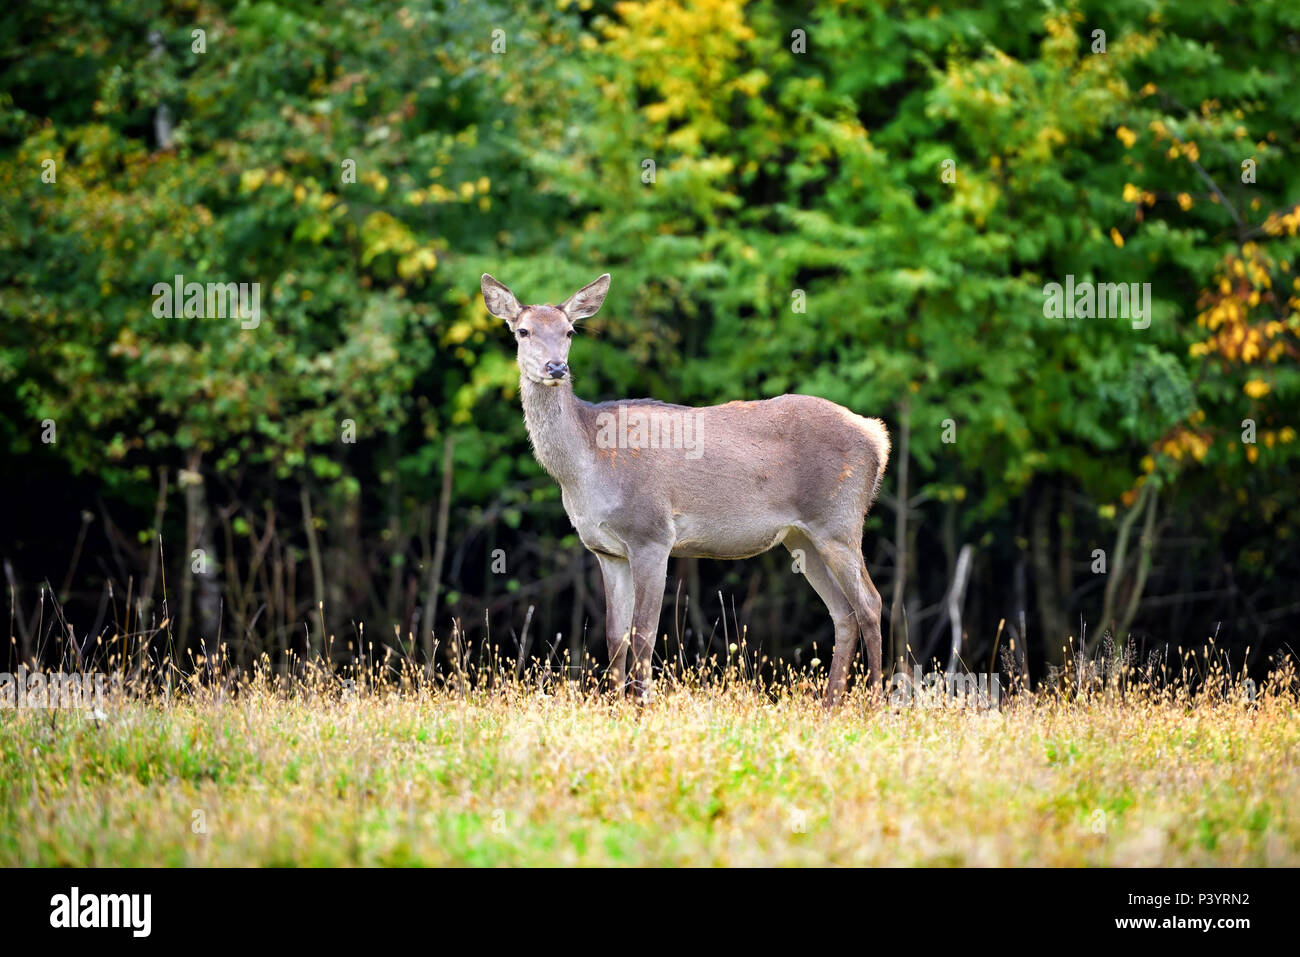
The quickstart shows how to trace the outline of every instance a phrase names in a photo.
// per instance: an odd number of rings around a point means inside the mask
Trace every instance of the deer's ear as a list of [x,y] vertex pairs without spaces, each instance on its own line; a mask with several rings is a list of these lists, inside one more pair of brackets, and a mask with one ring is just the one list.
[[608,292],[610,283],[610,275],[607,273],[602,275],[596,280],[581,289],[559,307],[571,321],[575,321],[587,318],[596,314],[600,308]]
[[517,319],[522,309],[520,304],[512,292],[504,285],[488,274],[484,273],[481,278],[481,288],[487,310],[491,314],[512,324]]

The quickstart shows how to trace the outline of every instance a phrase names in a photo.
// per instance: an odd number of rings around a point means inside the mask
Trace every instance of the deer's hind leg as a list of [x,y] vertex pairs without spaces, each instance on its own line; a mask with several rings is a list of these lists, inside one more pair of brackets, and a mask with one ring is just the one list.
[[791,532],[783,542],[795,559],[795,569],[802,572],[827,607],[833,622],[835,638],[831,669],[824,700],[825,707],[834,707],[846,688],[849,669],[854,654],[858,631],[858,625],[853,606],[846,597],[811,539],[801,532]]
[[818,551],[841,590],[852,606],[866,646],[869,670],[870,688],[873,694],[879,694],[882,686],[881,656],[882,652],[881,617],[882,604],[880,596],[867,571],[859,540],[855,542],[836,539],[828,539],[817,543]]

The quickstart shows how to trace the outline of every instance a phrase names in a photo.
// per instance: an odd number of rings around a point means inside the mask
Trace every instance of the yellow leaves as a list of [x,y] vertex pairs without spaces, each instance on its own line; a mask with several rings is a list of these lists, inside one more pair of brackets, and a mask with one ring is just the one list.
[[[1053,67],[1048,76],[1040,76],[1024,62],[994,48],[978,59],[951,59],[947,65],[936,105],[944,116],[954,119],[979,114],[980,122],[999,131],[999,151],[1010,163],[1033,165],[1053,162],[1061,147],[1075,145],[1081,136],[1092,137],[1110,127],[1104,116],[1125,106],[1133,97],[1122,77],[1117,76],[1118,48],[1104,56],[1080,56],[1079,31],[1071,24],[1078,18],[1078,12],[1044,14],[1043,23],[1048,35],[1041,43],[1042,59]],[[1137,134],[1127,125],[1113,130],[1127,149],[1137,141]]]
[[752,70],[737,78],[734,85],[738,91],[748,96],[758,96],[769,83],[769,77],[762,70]]
[[[1242,244],[1240,255],[1230,254],[1220,263],[1213,285],[1200,295],[1197,323],[1213,333],[1208,339],[1189,348],[1193,356],[1218,355],[1231,362],[1259,362],[1276,363],[1296,346],[1287,331],[1300,334],[1300,322],[1278,319],[1275,312],[1280,298],[1273,291],[1273,271],[1289,272],[1287,260],[1275,261],[1262,243],[1252,241]],[[1246,393],[1258,399],[1267,393],[1269,385],[1257,377],[1245,385]],[[1277,217],[1279,222],[1291,212]]]
[[1168,138],[1173,140],[1166,153],[1168,159],[1173,160],[1183,157],[1194,163],[1198,161],[1200,155],[1198,145],[1193,141],[1182,142],[1160,119],[1154,119],[1149,124],[1149,128],[1154,135],[1157,141]]
[[431,248],[422,247],[410,254],[399,259],[397,269],[399,276],[405,279],[411,279],[423,272],[430,272],[437,267],[437,258]]
[[1257,446],[1253,444],[1246,445],[1246,456],[1249,462],[1253,464],[1257,462],[1259,455]]
[[982,226],[997,205],[1001,197],[1001,193],[996,185],[983,177],[972,173],[960,178],[954,190],[953,202],[955,207],[966,213],[977,226]]
[[[485,210],[491,205],[487,195],[492,187],[489,177],[483,176],[474,181],[468,180],[459,183],[454,190],[439,183],[432,183],[425,188],[409,190],[403,199],[410,205],[419,206],[429,203],[437,204],[466,203],[473,201],[478,195],[478,207]],[[431,176],[436,173],[440,174],[443,170],[436,168],[429,171]]]
[[360,177],[362,182],[366,183],[374,188],[378,193],[382,194],[386,192],[389,184],[388,178],[376,170],[369,170]]
[[1277,236],[1283,235],[1296,236],[1300,226],[1300,204],[1287,212],[1279,214],[1274,212],[1268,216],[1263,225],[1264,230],[1270,235]]
[[466,341],[475,331],[473,326],[469,321],[461,320],[451,325],[448,329],[444,337],[444,341],[448,344],[457,345]]
[[437,259],[432,249],[421,244],[405,225],[387,213],[376,212],[369,215],[361,226],[362,251],[362,265],[368,265],[378,257],[391,252],[398,256],[397,269],[398,275],[405,279],[415,278],[422,273],[431,271],[437,266]]
[[1271,388],[1269,383],[1260,379],[1252,379],[1245,384],[1243,388],[1244,393],[1254,399],[1259,399],[1266,395],[1270,392]]
[[1204,461],[1211,446],[1211,439],[1208,434],[1180,425],[1169,436],[1157,445],[1158,450],[1177,462],[1181,462],[1185,460],[1199,462]]
[[666,101],[647,105],[643,111],[646,118],[653,123],[663,123],[670,119],[673,114],[676,110],[675,104]]
[[[698,126],[687,124],[682,126],[669,135],[667,142],[673,150],[689,156],[693,156],[701,152],[702,148],[701,130]],[[823,155],[829,155],[829,151],[824,143],[818,143],[809,154],[815,157],[819,151]]]
[[[630,67],[636,84],[652,92],[654,100],[641,109],[646,121],[658,126],[683,119],[685,130],[676,138],[680,147],[698,153],[704,142],[728,135],[730,107],[736,93],[752,98],[767,81],[761,70],[739,75],[735,65],[743,60],[743,47],[756,36],[745,21],[743,0],[650,0],[644,3],[619,2],[614,7],[619,19],[604,27],[607,50]],[[634,98],[618,88],[610,99],[627,100]]]
[[1119,248],[1123,248],[1125,243],[1123,236],[1116,228],[1112,227],[1110,231],[1110,237],[1113,243]]
[[1156,194],[1149,190],[1143,190],[1131,183],[1125,183],[1122,194],[1122,198],[1126,202],[1137,204],[1142,204],[1153,207],[1157,200]]
[[1077,39],[1075,25],[1083,21],[1083,14],[1077,11],[1062,11],[1045,17],[1043,22],[1046,32],[1053,37],[1067,37]]
[[460,346],[467,342],[471,337],[477,336],[477,341],[482,341],[483,333],[494,331],[499,324],[499,320],[487,313],[485,309],[480,308],[469,310],[466,318],[459,319],[448,326],[441,338],[441,342],[448,346]]
[[1082,14],[1077,11],[1067,12],[1054,13],[1044,17],[1043,24],[1048,35],[1042,44],[1044,59],[1050,61],[1058,68],[1069,68],[1077,62],[1078,57],[1079,37],[1075,27],[1076,23],[1082,21]]
[[241,174],[240,181],[241,192],[250,193],[254,192],[262,186],[267,177],[267,171],[263,169],[254,169],[245,171]]
[[1178,193],[1177,200],[1178,204],[1183,211],[1187,211],[1191,209],[1193,205],[1193,201],[1190,195],[1185,192]]

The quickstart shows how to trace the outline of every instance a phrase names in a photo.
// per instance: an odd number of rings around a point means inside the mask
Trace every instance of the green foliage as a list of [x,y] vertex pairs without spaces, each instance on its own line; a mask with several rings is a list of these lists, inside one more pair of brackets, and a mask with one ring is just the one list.
[[[558,301],[604,269],[615,275],[610,297],[572,353],[581,393],[593,399],[638,394],[697,404],[809,391],[910,429],[915,487],[942,499],[961,489],[963,535],[1013,537],[1008,517],[1040,482],[1062,480],[1104,516],[1132,503],[1143,481],[1161,481],[1222,527],[1241,504],[1222,493],[1245,488],[1270,519],[1259,537],[1295,558],[1286,530],[1299,505],[1293,483],[1299,322],[1293,289],[1299,116],[1290,51],[1300,12],[1283,4],[1003,2],[960,10],[928,3],[792,5],[764,0],[659,0],[592,10],[588,2],[522,12],[502,4],[120,2],[105,17],[95,3],[23,4],[0,15],[7,46],[0,77],[0,401],[9,414],[0,435],[10,457],[35,457],[43,418],[60,424],[55,454],[71,469],[99,475],[113,495],[139,500],[153,470],[201,460],[204,473],[251,497],[303,482],[377,512],[395,481],[406,516],[434,500],[444,441],[455,434],[455,502],[517,518],[534,493],[554,512],[558,495],[531,458],[514,398],[518,379],[503,335],[477,296],[477,274],[490,269],[530,301]],[[188,281],[260,282],[263,321],[254,329],[230,319],[157,318],[150,289],[181,273]],[[1043,288],[1067,280],[1151,284],[1152,321],[1047,318]],[[154,120],[165,103],[175,123],[170,144],[159,143]],[[350,419],[373,467],[339,443]],[[1248,450],[1237,433],[1250,416],[1268,436]],[[1222,323],[1239,297],[1243,332]],[[1257,182],[1241,182],[1244,159],[1258,164]],[[43,181],[42,162],[53,159],[58,181]]]

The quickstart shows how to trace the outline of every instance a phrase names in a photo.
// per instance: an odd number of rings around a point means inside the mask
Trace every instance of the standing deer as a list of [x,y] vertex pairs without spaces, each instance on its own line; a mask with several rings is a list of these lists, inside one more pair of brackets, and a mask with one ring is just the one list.
[[881,686],[881,599],[865,567],[861,546],[864,518],[878,491],[891,446],[881,420],[861,417],[825,399],[797,394],[693,409],[644,399],[591,404],[574,396],[567,360],[576,322],[596,315],[608,292],[611,277],[605,273],[560,305],[522,306],[508,287],[484,273],[480,284],[488,312],[506,322],[516,340],[524,419],[537,460],[561,485],[563,506],[585,547],[597,555],[604,583],[610,682],[621,688],[629,645],[633,655],[633,688],[641,701],[649,696],[653,653],[670,556],[742,560],[784,543],[828,609],[836,631],[833,658],[824,701],[833,707],[845,688],[859,630],[866,641],[871,689]]

